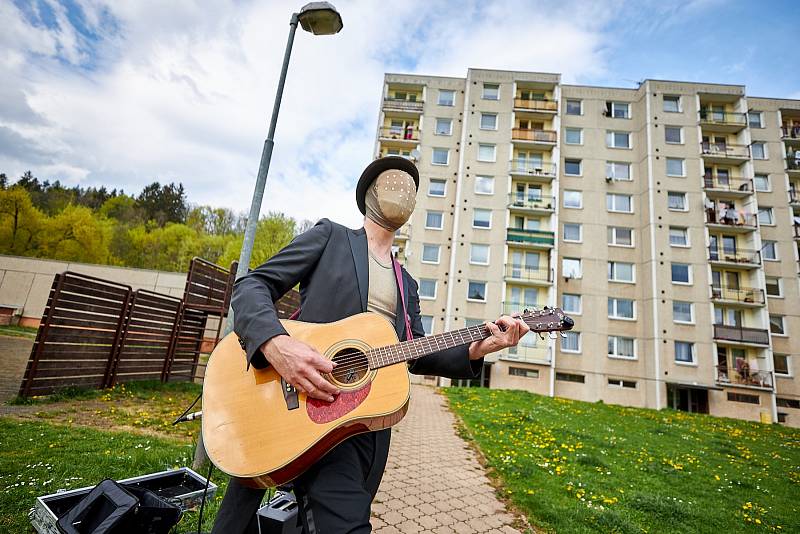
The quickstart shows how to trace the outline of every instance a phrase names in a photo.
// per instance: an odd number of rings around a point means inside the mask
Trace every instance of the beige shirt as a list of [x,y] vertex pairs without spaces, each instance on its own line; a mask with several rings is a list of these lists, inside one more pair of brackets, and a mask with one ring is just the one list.
[[397,295],[397,285],[392,263],[385,265],[378,261],[370,251],[369,256],[369,278],[368,301],[367,307],[368,311],[377,313],[389,320],[394,325],[396,317]]

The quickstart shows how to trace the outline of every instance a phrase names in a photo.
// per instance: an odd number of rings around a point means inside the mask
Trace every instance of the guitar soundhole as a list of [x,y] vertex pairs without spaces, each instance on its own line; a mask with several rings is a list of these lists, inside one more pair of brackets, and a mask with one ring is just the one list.
[[369,367],[367,357],[362,351],[354,348],[348,348],[338,352],[333,356],[332,361],[337,362],[337,367],[332,371],[332,376],[335,381],[345,385],[357,383],[369,372]]

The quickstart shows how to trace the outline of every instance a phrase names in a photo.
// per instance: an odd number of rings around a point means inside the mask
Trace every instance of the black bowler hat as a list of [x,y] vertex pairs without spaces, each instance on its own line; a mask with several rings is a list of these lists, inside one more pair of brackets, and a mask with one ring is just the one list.
[[415,183],[417,190],[419,186],[419,171],[413,162],[403,157],[397,156],[387,156],[375,160],[366,167],[359,179],[356,190],[356,199],[359,210],[362,214],[366,214],[365,197],[368,188],[372,183],[382,172],[392,169],[403,171],[411,175]]

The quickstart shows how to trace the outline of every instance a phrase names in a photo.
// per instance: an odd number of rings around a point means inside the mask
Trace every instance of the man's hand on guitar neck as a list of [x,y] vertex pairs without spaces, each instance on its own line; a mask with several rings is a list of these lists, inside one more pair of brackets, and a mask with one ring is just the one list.
[[335,364],[322,356],[310,346],[287,335],[280,335],[272,338],[262,345],[261,350],[267,360],[284,380],[301,392],[305,393],[310,397],[331,402],[340,391],[323,377],[321,373],[331,373]]
[[469,350],[469,359],[474,360],[482,358],[491,353],[510,347],[517,345],[521,337],[525,335],[530,329],[524,321],[515,317],[504,315],[494,322],[485,322],[485,324],[492,335],[482,340],[471,343]]

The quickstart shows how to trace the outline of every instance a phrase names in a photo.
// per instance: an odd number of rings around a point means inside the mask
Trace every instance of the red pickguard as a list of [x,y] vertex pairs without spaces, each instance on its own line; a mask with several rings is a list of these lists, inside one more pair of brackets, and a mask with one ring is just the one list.
[[320,424],[331,422],[345,415],[353,410],[357,407],[365,400],[369,393],[371,388],[371,382],[367,382],[365,386],[358,390],[346,391],[341,391],[332,403],[311,398],[307,399],[306,404],[307,412],[310,419],[314,422]]

